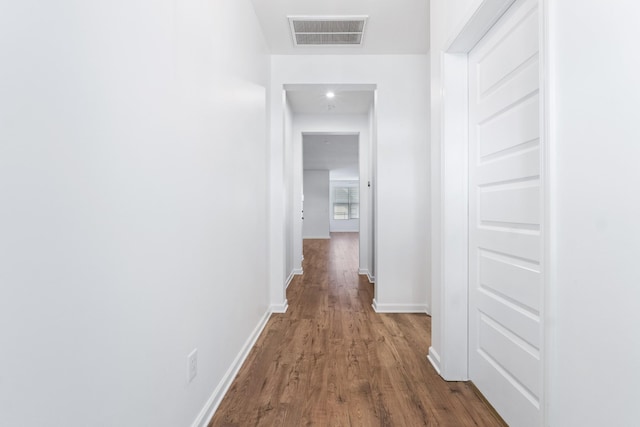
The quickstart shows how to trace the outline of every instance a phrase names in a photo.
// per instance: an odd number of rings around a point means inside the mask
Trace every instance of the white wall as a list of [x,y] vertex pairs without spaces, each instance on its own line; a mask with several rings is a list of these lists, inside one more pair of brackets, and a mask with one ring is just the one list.
[[[429,203],[429,162],[428,140],[429,118],[428,59],[426,55],[361,55],[311,56],[299,55],[283,56],[274,55],[272,59],[272,90],[281,90],[284,84],[360,84],[365,83],[377,85],[377,169],[376,178],[377,222],[376,307],[382,311],[425,311],[429,302]],[[279,168],[282,164],[282,105],[276,102],[271,104],[272,123],[271,142],[272,163]],[[281,186],[273,185],[271,197],[275,201],[281,200]],[[271,222],[273,229],[277,231],[279,224]]]
[[[248,338],[269,308],[264,279],[267,275],[267,185],[266,94],[270,60],[249,0],[157,2],[139,0],[63,2],[5,2],[0,13],[0,81],[0,324],[0,426],[83,426],[97,424],[117,426],[187,426],[194,422]],[[198,347],[198,376],[188,385],[186,378],[187,353]]]
[[[333,219],[333,206],[335,198],[335,187],[359,187],[359,181],[346,181],[330,180],[330,208],[330,232],[359,232],[359,219]],[[361,205],[360,210],[367,208],[365,206]]]
[[303,184],[304,204],[303,238],[330,238],[329,210],[330,190],[329,170],[304,170]]
[[549,426],[637,425],[640,414],[638,383],[640,379],[640,335],[637,330],[640,320],[640,271],[637,264],[640,251],[640,199],[636,188],[640,180],[640,130],[638,120],[640,94],[638,42],[640,35],[637,19],[640,14],[640,5],[636,2],[616,2],[615,6],[595,1],[568,0],[561,2],[546,1],[549,51],[547,74],[551,90],[550,107],[550,133],[551,249],[549,295],[551,310],[549,322],[550,379],[547,388],[550,398]]

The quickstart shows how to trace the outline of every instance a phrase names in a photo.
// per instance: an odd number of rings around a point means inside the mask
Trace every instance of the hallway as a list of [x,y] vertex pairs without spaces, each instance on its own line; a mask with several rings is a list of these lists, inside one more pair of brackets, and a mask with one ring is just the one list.
[[289,307],[287,314],[273,314],[212,420],[209,426],[300,426],[304,425],[335,426],[406,426],[429,425],[452,426],[498,426],[502,425],[466,383],[447,383],[440,378],[426,359],[430,336],[430,317],[422,314],[376,314],[371,307],[373,287],[364,276],[358,276],[358,233],[333,233],[330,240],[304,240],[304,275],[295,277],[287,292]]

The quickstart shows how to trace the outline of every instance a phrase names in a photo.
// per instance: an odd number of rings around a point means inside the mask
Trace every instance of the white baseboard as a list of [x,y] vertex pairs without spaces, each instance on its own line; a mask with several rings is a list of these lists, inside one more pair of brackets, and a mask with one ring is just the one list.
[[257,325],[227,371],[209,399],[192,425],[192,427],[206,427],[210,421],[241,367],[248,356],[255,343],[266,325],[271,315],[271,310],[268,310],[262,317]]
[[294,277],[294,272],[291,272],[288,277],[286,281],[285,288],[286,289],[288,288],[290,284]]
[[303,269],[301,268],[299,269],[294,269],[289,275],[286,282],[285,288],[286,290],[289,286],[295,275],[302,275],[303,273]]
[[361,275],[366,275],[369,282],[370,283],[375,283],[375,279],[371,274],[368,269],[359,269],[358,274]]
[[429,309],[426,304],[386,304],[378,303],[374,298],[372,306],[374,310],[378,313],[422,313],[429,314]]
[[286,299],[283,303],[279,304],[272,304],[270,307],[270,312],[273,313],[286,313],[286,312],[288,308],[288,303]]
[[330,239],[330,236],[304,236],[303,239]]
[[440,356],[430,345],[428,353],[427,358],[438,374],[441,375],[441,372],[440,365],[441,367]]

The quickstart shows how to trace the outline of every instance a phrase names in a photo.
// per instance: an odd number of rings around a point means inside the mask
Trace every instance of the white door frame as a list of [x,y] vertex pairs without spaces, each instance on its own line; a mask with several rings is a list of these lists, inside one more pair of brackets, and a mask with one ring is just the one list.
[[[300,196],[302,192],[303,176],[303,135],[358,135],[358,145],[359,184],[361,203],[361,212],[359,232],[359,274],[367,275],[370,282],[376,280],[373,276],[377,258],[375,247],[377,237],[375,212],[376,188],[373,184],[376,174],[375,154],[376,146],[376,100],[377,88],[375,84],[283,84],[283,91],[302,90],[319,86],[325,86],[344,91],[355,90],[367,90],[373,93],[373,111],[369,118],[366,128],[345,122],[341,119],[332,120],[328,117],[312,124],[302,123],[294,118],[292,122],[291,165],[285,164],[284,168],[292,167],[291,185],[291,194],[285,197],[293,196],[290,216],[293,228],[292,256],[295,274],[302,274],[301,261],[302,255],[302,221],[299,214],[302,208]],[[374,287],[374,294],[378,291]]]
[[[439,319],[442,338],[439,349],[430,348],[428,358],[444,379],[452,381],[468,379],[468,255],[469,251],[468,228],[468,54],[487,32],[516,0],[483,0],[453,32],[454,36],[447,42],[441,56],[442,99],[440,159],[441,197],[441,244],[440,307]],[[548,91],[543,78],[545,73],[541,71],[540,88],[540,118],[543,165],[541,172],[541,184],[544,194],[544,224],[548,224],[549,212],[548,172],[549,153],[545,146],[548,115]],[[542,348],[544,396],[542,403],[543,421],[547,419],[546,404],[549,400],[547,352],[548,332],[547,311],[549,278],[546,266],[550,255],[549,248],[545,245],[543,253],[543,292],[545,299],[541,314],[545,331]],[[540,26],[540,58],[541,70],[546,70],[546,37],[545,0],[539,0]],[[549,227],[542,227],[543,244],[548,245]]]
[[[362,192],[364,171],[367,165],[361,165],[363,158],[368,159],[369,154],[367,148],[364,144],[369,142],[363,140],[361,133],[359,129],[330,131],[326,130],[307,130],[305,128],[297,130],[300,135],[294,135],[294,173],[294,201],[295,199],[295,191],[300,190],[304,195],[304,137],[313,135],[332,136],[356,136],[358,139],[358,187]],[[361,226],[364,223],[367,227],[370,219],[370,213],[368,209],[368,197],[365,197],[365,208],[361,210],[361,214],[364,218],[359,222],[359,240],[358,244],[359,252],[359,271],[362,266],[360,253],[368,248],[369,242],[369,236]],[[294,235],[298,240],[294,246],[294,257],[298,257],[303,258],[303,244],[304,236],[303,229],[304,221],[296,221],[294,216],[294,226],[300,228]],[[294,205],[293,210],[299,212],[302,210],[301,206]],[[327,129],[332,129],[330,125]],[[333,215],[332,210],[329,215]],[[302,181],[297,182],[298,178]],[[300,274],[302,273],[302,269],[300,269]]]

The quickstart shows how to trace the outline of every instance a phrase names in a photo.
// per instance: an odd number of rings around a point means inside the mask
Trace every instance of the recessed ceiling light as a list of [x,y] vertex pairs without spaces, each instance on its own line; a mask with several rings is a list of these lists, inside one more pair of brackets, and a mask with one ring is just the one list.
[[330,99],[334,98],[335,97],[335,93],[331,91],[330,91],[326,93],[326,97]]

